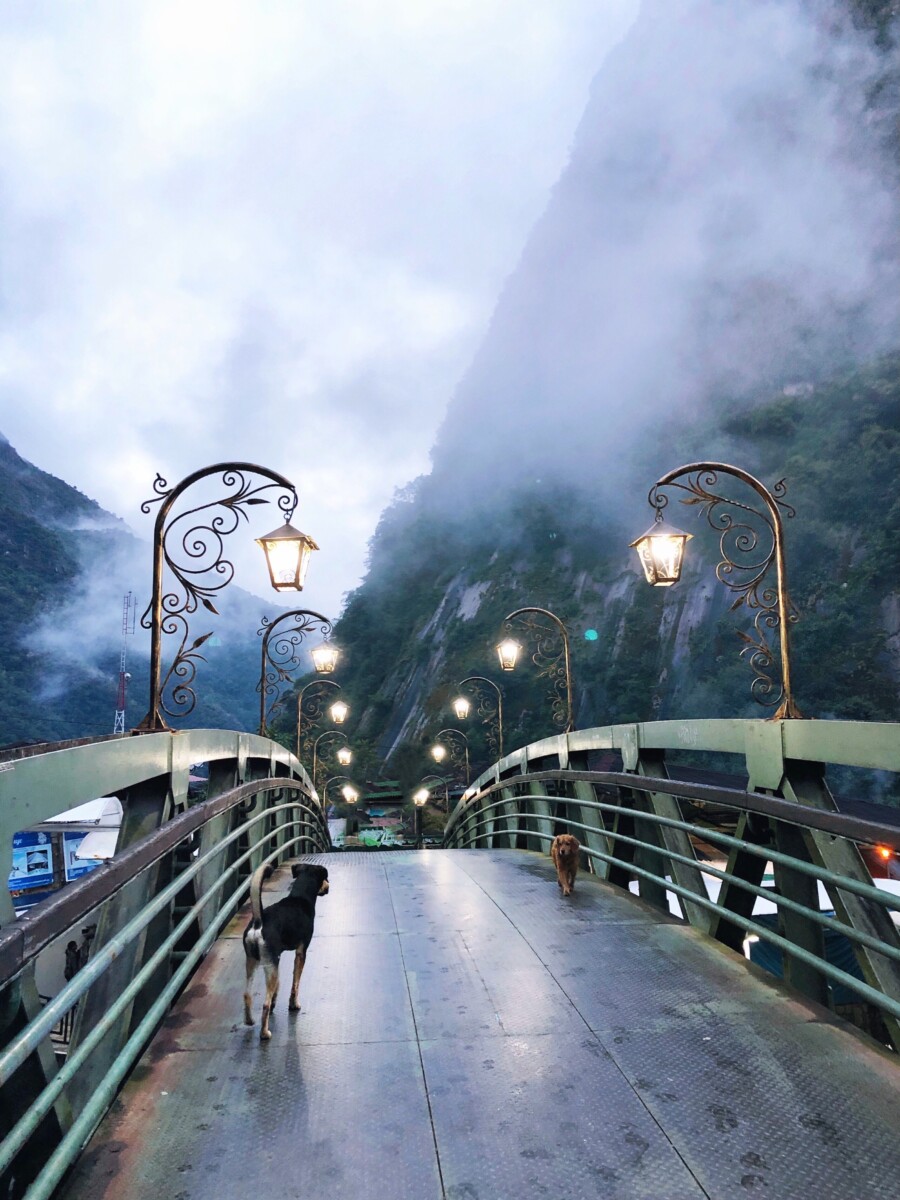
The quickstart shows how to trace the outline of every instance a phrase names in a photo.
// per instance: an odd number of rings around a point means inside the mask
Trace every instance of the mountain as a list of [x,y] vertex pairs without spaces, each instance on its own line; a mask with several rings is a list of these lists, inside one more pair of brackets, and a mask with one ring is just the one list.
[[[655,479],[683,463],[713,459],[734,463],[772,485],[785,476],[798,517],[787,522],[789,585],[801,618],[794,633],[795,692],[806,716],[895,719],[900,675],[900,576],[893,536],[900,413],[900,240],[896,15],[891,5],[795,1],[647,0],[635,25],[598,74],[565,171],[501,296],[485,340],[451,404],[433,452],[433,472],[401,489],[372,538],[367,579],[350,598],[336,633],[351,662],[357,731],[393,761],[452,721],[448,706],[459,680],[474,672],[500,680],[492,648],[507,612],[524,604],[548,607],[572,630],[578,725],[679,716],[758,715],[735,629],[752,630],[745,610],[727,611],[735,596],[715,579],[717,537],[673,504],[666,514],[697,535],[684,581],[677,588],[650,591],[627,544],[651,522],[644,496]],[[547,690],[524,669],[504,678],[508,747],[552,732]],[[484,762],[488,754],[480,725],[470,722],[474,753]]]
[[[5,438],[0,438],[0,646],[0,745],[100,735],[113,732],[122,639],[123,598],[128,591],[134,594],[138,618],[149,600],[152,553],[150,545],[134,536],[122,521],[72,487],[23,460]],[[212,630],[214,635],[201,650],[208,661],[198,664],[195,711],[177,725],[256,730],[259,721],[257,685],[260,668],[260,641],[256,633],[263,615],[276,616],[279,608],[232,585],[221,594],[219,617],[202,611],[192,619],[192,637]],[[138,624],[134,636],[126,637],[127,668],[131,675],[126,710],[126,729],[136,725],[147,711],[149,640]],[[163,643],[164,670],[170,649]]]

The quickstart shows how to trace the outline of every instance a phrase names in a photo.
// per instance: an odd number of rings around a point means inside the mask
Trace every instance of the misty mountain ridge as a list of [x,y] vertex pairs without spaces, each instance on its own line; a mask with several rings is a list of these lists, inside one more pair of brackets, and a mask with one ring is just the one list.
[[[784,476],[798,517],[787,523],[789,584],[802,618],[794,633],[796,694],[806,716],[894,720],[900,679],[900,568],[888,533],[899,513],[892,483],[900,466],[900,209],[898,205],[900,102],[895,12],[889,4],[794,0],[722,3],[718,0],[647,0],[637,21],[597,75],[566,169],[501,296],[485,340],[452,401],[434,448],[432,473],[400,489],[372,539],[368,575],[349,601],[336,633],[353,657],[358,736],[374,739],[381,754],[397,756],[454,720],[448,707],[460,679],[475,672],[496,679],[505,689],[509,747],[553,732],[546,688],[528,665],[501,678],[493,651],[507,611],[528,604],[552,609],[572,630],[578,726],[670,717],[767,715],[751,698],[737,631],[752,625],[745,609],[729,613],[734,597],[715,577],[717,536],[673,502],[668,516],[696,535],[680,587],[648,589],[627,545],[651,523],[646,491],[661,474],[691,461],[733,461],[771,486]],[[469,721],[473,752],[486,761],[483,728]]]

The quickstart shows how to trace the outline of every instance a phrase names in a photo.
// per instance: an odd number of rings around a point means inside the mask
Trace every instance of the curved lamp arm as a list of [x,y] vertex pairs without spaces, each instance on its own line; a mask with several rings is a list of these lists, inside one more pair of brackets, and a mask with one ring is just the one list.
[[[141,512],[150,513],[152,505],[162,500],[154,525],[153,580],[151,600],[141,619],[141,627],[151,629],[149,712],[137,728],[141,733],[170,730],[162,714],[180,717],[192,712],[197,699],[192,687],[198,661],[204,657],[198,651],[212,633],[203,634],[188,645],[189,626],[187,618],[202,604],[210,613],[218,613],[211,598],[233,579],[234,565],[224,558],[224,537],[235,531],[248,506],[269,503],[261,494],[276,487],[286,492],[277,501],[287,523],[297,506],[297,492],[290,480],[278,473],[249,462],[218,463],[192,473],[170,489],[165,479],[157,473],[153,486],[155,495],[141,505]],[[178,514],[167,527],[166,522],[176,500],[197,481],[218,474],[229,495]],[[181,634],[181,643],[165,678],[161,679],[161,634]],[[175,576],[176,590],[163,594],[163,565]],[[200,513],[207,513],[206,521],[184,528],[181,523]],[[171,693],[171,709],[162,698],[172,678],[176,681]],[[262,476],[273,482],[253,487],[250,475]],[[169,550],[169,538],[173,531],[178,533]],[[213,515],[209,510],[222,510]]]
[[[266,736],[268,719],[281,700],[281,684],[290,683],[292,676],[289,668],[299,665],[298,649],[307,634],[316,631],[327,637],[332,633],[332,623],[321,614],[312,610],[301,609],[286,611],[271,622],[265,616],[257,635],[262,637],[260,678],[257,689],[260,693],[260,736]],[[294,628],[279,628],[283,623],[294,620]],[[267,695],[276,697],[266,709]]]
[[[783,516],[793,517],[796,511],[783,500],[787,490],[783,478],[770,490],[744,469],[713,461],[687,464],[660,477],[647,495],[660,520],[669,498],[660,490],[671,485],[688,493],[681,502],[699,506],[710,526],[720,534],[720,561],[715,570],[720,581],[738,594],[732,609],[744,604],[756,613],[754,620],[755,638],[741,632],[740,636],[746,643],[740,655],[747,655],[755,676],[750,692],[760,703],[779,705],[772,719],[798,718],[801,714],[793,699],[789,626],[799,618],[787,591]],[[720,474],[731,475],[755,491],[765,504],[762,510],[714,492]],[[779,628],[781,683],[779,691],[769,674],[775,660],[764,629]],[[756,528],[740,517],[736,521],[728,508],[758,519],[767,530],[772,545],[760,547],[760,536]],[[764,583],[765,576],[774,561],[776,570],[775,588]]]
[[[547,651],[544,640],[537,632],[537,646],[532,660],[543,675],[547,676],[554,682],[554,690],[552,694],[555,698],[553,706],[554,718],[560,722],[565,718],[564,731],[569,732],[574,729],[573,704],[573,691],[570,652],[570,643],[568,629],[562,620],[549,610],[540,607],[526,606],[513,611],[504,619],[508,627],[516,618],[529,614],[536,614],[548,618],[560,632],[562,640],[562,667],[560,671],[559,655],[552,657]],[[557,696],[556,685],[561,675],[565,688],[565,709],[564,713]],[[536,632],[547,628],[536,621],[524,621],[525,627]]]
[[[301,760],[301,731],[303,712],[303,706],[307,693],[316,688],[331,688],[338,691],[342,690],[340,685],[329,679],[315,679],[298,691],[297,704],[296,750],[296,757]],[[321,708],[315,703],[322,698],[318,697],[312,701],[313,711],[308,711],[307,716],[313,721],[317,719],[321,712]]]
[[491,679],[478,675],[471,675],[462,680],[458,686],[461,688],[467,684],[485,684],[495,692],[497,701],[496,713],[492,713],[481,699],[479,705],[479,713],[483,718],[485,725],[495,714],[497,726],[497,740],[498,758],[503,759],[503,702],[501,689]]
[[435,736],[438,741],[443,737],[455,738],[459,738],[463,744],[464,755],[466,786],[468,787],[470,780],[470,768],[468,742],[467,736],[460,730],[453,728],[447,728],[440,730]]

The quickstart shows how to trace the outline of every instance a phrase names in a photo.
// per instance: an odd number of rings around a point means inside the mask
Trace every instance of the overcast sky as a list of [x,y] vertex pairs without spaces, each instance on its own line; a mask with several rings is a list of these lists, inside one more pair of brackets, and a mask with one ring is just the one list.
[[[303,601],[331,615],[362,576],[367,541],[395,488],[428,469],[428,452],[449,399],[484,332],[497,296],[566,161],[592,77],[634,18],[639,0],[207,0],[95,1],[76,5],[24,0],[3,5],[0,28],[0,429],[24,458],[71,483],[147,536],[151,520],[138,512],[158,470],[172,483],[204,465],[226,460],[258,461],[293,478],[301,495],[295,522],[319,541]],[[240,584],[261,590],[263,576],[241,573]],[[278,522],[263,509],[255,535]]]

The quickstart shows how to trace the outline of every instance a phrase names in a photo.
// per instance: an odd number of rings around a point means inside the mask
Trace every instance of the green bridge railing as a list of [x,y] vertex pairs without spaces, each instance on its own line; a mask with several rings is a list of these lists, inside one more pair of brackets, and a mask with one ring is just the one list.
[[[250,875],[260,864],[330,848],[327,820],[306,773],[292,754],[268,739],[216,730],[115,738],[45,749],[0,761],[0,874],[9,876],[13,834],[98,797],[116,794],[122,802],[123,818],[115,858],[54,894],[17,920],[5,886],[0,903],[0,1196],[48,1197],[90,1137],[173,1000],[245,896]],[[43,1007],[34,981],[38,957],[88,919],[97,926],[88,962]],[[209,764],[207,799],[188,805],[189,767],[198,763]],[[65,1060],[58,1062],[50,1032],[63,1019],[71,1020],[72,1032]]]
[[[852,990],[863,1009],[849,1016],[900,1049],[900,937],[891,913],[900,912],[900,896],[876,887],[860,848],[878,846],[900,851],[900,823],[861,819],[839,812],[826,780],[828,766],[900,772],[900,725],[844,722],[707,720],[623,725],[579,731],[542,740],[505,757],[472,784],[448,819],[444,844],[449,847],[512,847],[546,852],[555,834],[573,832],[597,876],[627,889],[633,884],[642,899],[668,912],[673,897],[683,918],[706,934],[738,951],[749,934],[782,951],[786,981],[819,1003],[832,1006],[835,983]],[[675,759],[686,750],[728,755],[729,773],[747,780],[745,789],[678,780]],[[825,931],[843,935],[851,942],[862,979],[826,959]],[[775,903],[779,921],[775,930],[752,914],[760,897]],[[622,770],[588,770],[588,762],[600,751],[620,756]],[[723,869],[698,856],[698,843],[722,852]],[[819,884],[825,889],[835,915],[820,911]],[[703,877],[718,881],[719,895],[713,900]],[[775,888],[761,886],[770,863]]]

